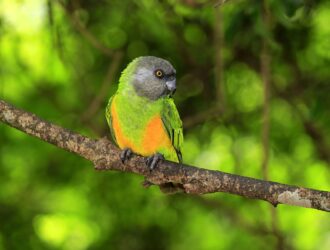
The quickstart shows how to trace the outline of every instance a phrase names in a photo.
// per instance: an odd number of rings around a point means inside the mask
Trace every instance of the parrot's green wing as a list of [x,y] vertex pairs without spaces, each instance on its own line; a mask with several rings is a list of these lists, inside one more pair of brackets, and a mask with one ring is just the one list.
[[109,100],[108,104],[106,108],[106,119],[110,129],[111,135],[115,143],[117,144],[117,143],[113,129],[112,123],[111,110],[111,104],[114,96],[112,96]]
[[183,142],[183,135],[182,122],[180,118],[179,114],[172,98],[166,98],[165,101],[164,109],[161,115],[162,120],[168,134],[175,149],[178,159],[180,163],[182,162],[182,158],[181,149]]

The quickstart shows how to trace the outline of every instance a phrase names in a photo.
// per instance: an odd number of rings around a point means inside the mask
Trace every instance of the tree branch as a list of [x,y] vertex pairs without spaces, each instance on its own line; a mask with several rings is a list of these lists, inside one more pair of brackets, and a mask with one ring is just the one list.
[[0,99],[0,121],[8,125],[56,146],[77,154],[92,162],[97,170],[114,170],[139,174],[145,176],[148,181],[154,184],[159,185],[170,182],[181,184],[184,193],[199,194],[219,192],[224,192],[239,195],[244,197],[258,199],[267,201],[275,206],[280,203],[285,204],[317,209],[326,211],[330,211],[330,192],[310,189],[293,186],[226,173],[219,171],[208,170],[182,164],[166,161],[161,162],[154,171],[149,171],[145,164],[145,159],[139,156],[135,156],[125,164],[122,164],[119,157],[120,150],[116,147],[108,140],[104,138],[98,140],[89,138],[43,120],[32,114],[18,109]]

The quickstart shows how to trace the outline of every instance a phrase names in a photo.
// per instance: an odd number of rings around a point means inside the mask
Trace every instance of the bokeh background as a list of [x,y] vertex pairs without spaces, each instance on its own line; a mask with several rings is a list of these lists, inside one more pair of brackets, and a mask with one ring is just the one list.
[[[178,87],[175,100],[184,123],[185,141],[183,155],[185,163],[247,176],[324,190],[330,190],[330,2],[325,0],[250,1],[238,0],[227,1],[185,0],[105,0],[95,1],[71,0],[0,0],[0,96],[14,105],[62,126],[95,138],[110,135],[103,115],[108,98],[115,92],[120,73],[133,58],[143,55],[153,55],[168,59],[177,69]],[[142,177],[124,173],[94,171],[91,163],[0,123],[0,249],[66,249],[70,250],[97,249],[311,249],[323,250],[330,249],[330,216],[326,212],[282,205],[275,209],[265,202],[221,193],[198,196],[178,194],[169,196],[161,193],[156,186],[145,190],[141,185]]]

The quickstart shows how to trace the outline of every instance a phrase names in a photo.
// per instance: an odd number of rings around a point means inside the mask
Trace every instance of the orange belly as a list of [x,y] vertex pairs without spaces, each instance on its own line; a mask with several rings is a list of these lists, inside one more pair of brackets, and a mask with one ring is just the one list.
[[155,115],[157,116],[153,117],[147,125],[143,136],[142,145],[143,150],[147,156],[155,153],[160,149],[167,149],[165,148],[171,149],[172,145],[169,137],[165,129],[162,121],[160,115]]
[[126,148],[130,148],[134,152],[143,156],[149,156],[154,154],[161,149],[169,149],[169,150],[173,148],[171,141],[165,129],[162,121],[160,115],[155,115],[147,124],[142,134],[142,138],[131,138],[127,135],[125,135],[121,127],[122,125],[119,119],[116,108],[115,100],[113,100],[111,107],[111,115],[112,125],[115,136],[118,146],[122,149]]

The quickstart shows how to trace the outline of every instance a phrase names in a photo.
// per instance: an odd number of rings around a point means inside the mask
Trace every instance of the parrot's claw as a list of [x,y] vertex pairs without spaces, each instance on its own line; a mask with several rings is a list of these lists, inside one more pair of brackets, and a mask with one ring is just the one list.
[[164,160],[164,156],[162,154],[158,153],[155,154],[151,156],[146,159],[146,164],[150,170],[152,170],[156,167],[159,162],[160,161]]
[[129,148],[126,148],[122,150],[120,154],[120,158],[123,164],[125,163],[125,161],[129,160],[133,153]]

